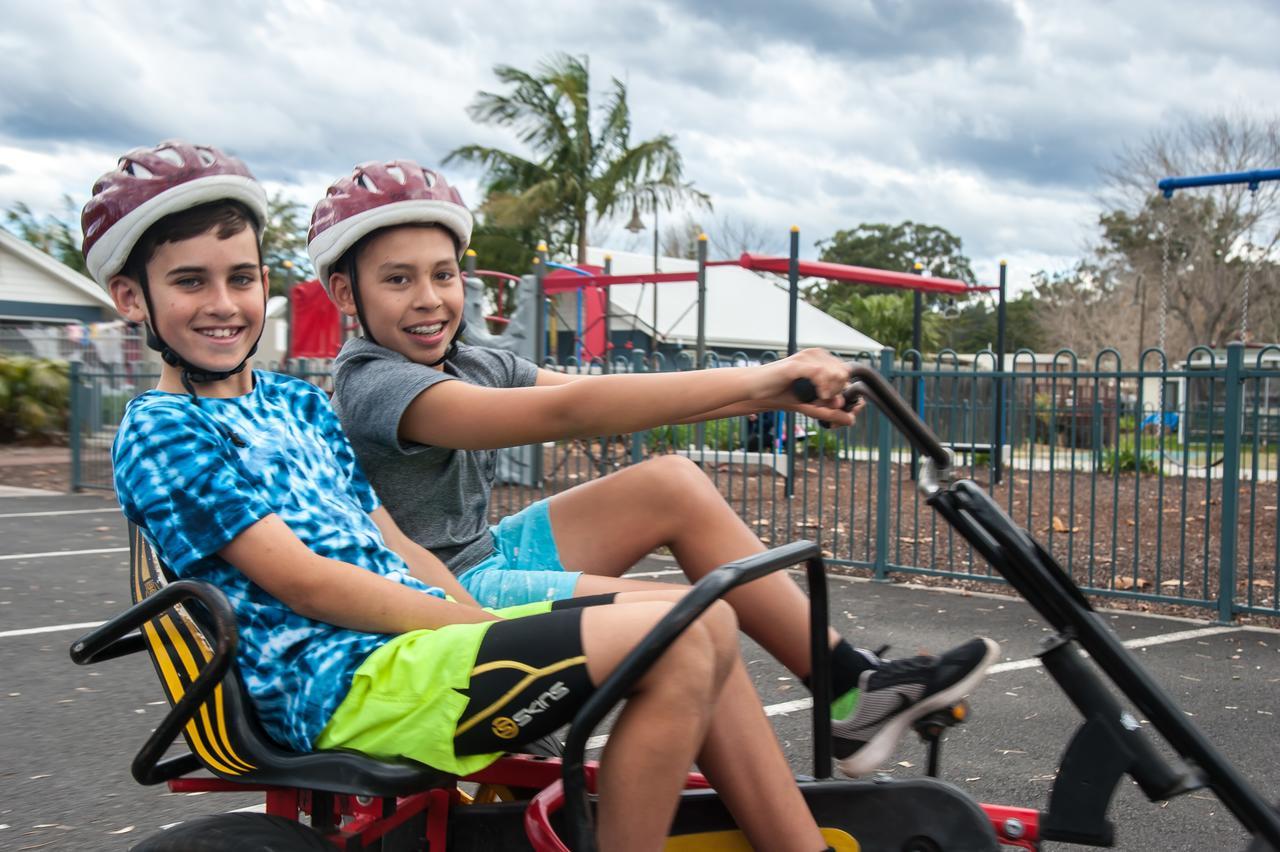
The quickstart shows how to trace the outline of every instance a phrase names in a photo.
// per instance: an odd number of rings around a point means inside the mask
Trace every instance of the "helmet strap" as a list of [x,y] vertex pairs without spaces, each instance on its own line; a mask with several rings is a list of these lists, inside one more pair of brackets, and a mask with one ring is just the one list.
[[347,270],[353,300],[356,311],[357,319],[360,324],[364,337],[374,344],[379,345],[366,320],[360,290],[358,286],[356,264],[353,257]]
[[465,317],[460,318],[458,327],[443,356],[437,360],[428,363],[428,366],[435,367],[454,357],[457,353],[459,340],[465,330],[466,326]]

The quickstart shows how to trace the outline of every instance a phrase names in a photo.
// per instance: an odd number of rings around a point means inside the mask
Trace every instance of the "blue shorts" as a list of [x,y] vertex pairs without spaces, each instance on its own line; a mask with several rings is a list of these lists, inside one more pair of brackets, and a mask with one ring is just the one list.
[[560,560],[550,522],[547,500],[541,500],[513,515],[504,518],[490,529],[496,552],[458,577],[460,584],[484,607],[497,608],[573,597],[581,572],[566,571]]

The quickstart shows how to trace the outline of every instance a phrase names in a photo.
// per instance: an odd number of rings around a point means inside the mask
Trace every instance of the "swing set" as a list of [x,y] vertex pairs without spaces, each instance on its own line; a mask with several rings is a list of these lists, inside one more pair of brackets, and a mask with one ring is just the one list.
[[[1177,190],[1203,187],[1246,184],[1250,194],[1244,250],[1245,254],[1241,293],[1239,340],[1247,344],[1249,301],[1254,271],[1264,258],[1255,251],[1254,236],[1258,218],[1257,199],[1261,182],[1280,180],[1280,169],[1271,169],[1180,177],[1167,177],[1156,183],[1165,200],[1160,218],[1161,248],[1161,280],[1158,332],[1158,349],[1167,373],[1167,333],[1170,282],[1175,273],[1171,257],[1172,217],[1172,197]],[[1158,451],[1162,459],[1185,471],[1203,472],[1223,464],[1225,456],[1209,459],[1202,465],[1190,465],[1189,448],[1184,445],[1181,457],[1175,452],[1166,450],[1165,435],[1167,431],[1178,431],[1183,419],[1178,412],[1167,410],[1167,382],[1162,375],[1159,393],[1159,411],[1143,418],[1141,426],[1156,425],[1158,433]],[[1144,359],[1147,353],[1143,352],[1139,358]]]

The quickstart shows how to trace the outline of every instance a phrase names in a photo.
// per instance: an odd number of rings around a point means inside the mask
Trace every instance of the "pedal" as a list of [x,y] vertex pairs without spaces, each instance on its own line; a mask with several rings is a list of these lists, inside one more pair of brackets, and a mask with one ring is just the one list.
[[945,730],[963,723],[967,720],[970,710],[967,701],[960,701],[914,721],[913,728],[923,741],[930,742],[940,737]]
[[962,723],[968,719],[969,707],[966,701],[960,701],[918,719],[912,727],[926,744],[928,753],[926,774],[931,777],[939,777],[940,769],[942,736],[946,730]]

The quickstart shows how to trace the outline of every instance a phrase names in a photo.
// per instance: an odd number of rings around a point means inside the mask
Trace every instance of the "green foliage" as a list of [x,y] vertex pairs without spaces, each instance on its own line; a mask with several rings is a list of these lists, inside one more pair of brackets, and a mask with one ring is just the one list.
[[51,214],[40,218],[25,203],[18,202],[4,213],[4,224],[9,230],[33,246],[74,270],[87,275],[87,269],[81,249],[80,231],[76,206],[70,195],[62,198],[65,214],[61,217]]
[[[590,215],[599,219],[632,207],[672,206],[675,200],[692,200],[710,207],[708,196],[682,181],[683,162],[671,135],[664,134],[633,145],[626,85],[614,78],[602,108],[592,109],[588,60],[558,53],[532,73],[500,64],[494,72],[508,90],[504,93],[480,92],[468,111],[475,122],[513,128],[521,142],[533,151],[533,160],[505,150],[479,145],[466,145],[453,150],[444,162],[461,161],[479,165],[485,171],[485,198],[480,208],[487,224],[502,229],[545,235],[553,255],[573,257],[584,264]],[[494,264],[481,258],[487,269]]]
[[[922,265],[921,273],[930,276],[959,279],[968,283],[977,283],[969,259],[962,251],[962,239],[939,226],[905,221],[895,225],[880,223],[862,223],[852,229],[838,231],[829,238],[816,242],[822,261],[902,272],[914,272],[916,262]],[[826,282],[809,289],[809,301],[826,311],[829,304],[844,300],[851,294],[885,293],[884,288]]]
[[[704,446],[710,449],[725,451],[740,448],[745,440],[742,417],[708,421],[701,424],[679,424],[666,426],[646,432],[646,445],[651,452],[667,449],[681,449]],[[698,431],[701,426],[704,435],[701,445],[698,440]]]
[[820,455],[829,458],[836,458],[842,450],[848,449],[846,443],[842,436],[842,430],[819,428],[817,432],[808,435],[799,447],[806,458],[815,458]]
[[923,265],[922,273],[932,276],[958,279],[971,284],[976,282],[969,260],[962,252],[962,240],[942,227],[905,221],[896,225],[877,223],[863,223],[852,229],[838,231],[831,237],[817,243],[824,261],[906,272],[914,271],[916,262]]
[[[959,306],[956,315],[944,317],[940,325],[939,346],[963,353],[974,353],[985,349],[996,350],[998,326],[997,306],[993,302],[983,299],[973,299]],[[1040,307],[1031,293],[1024,293],[1007,303],[1005,352],[1013,352],[1023,348],[1036,352],[1045,351],[1047,337],[1039,321]]]
[[[913,297],[907,293],[884,293],[867,296],[854,296],[831,305],[826,310],[832,316],[901,353],[912,348],[913,324]],[[926,311],[921,317],[921,344],[923,352],[936,351],[939,343],[942,319],[936,312]]]
[[36,359],[20,356],[0,356],[0,442],[8,442],[20,438],[50,438],[66,431],[69,412],[69,369],[66,362]]
[[[915,272],[915,263],[921,263],[921,274],[957,279],[972,283],[976,281],[969,259],[962,253],[962,240],[942,227],[905,221],[896,225],[880,223],[863,223],[852,229],[838,231],[831,237],[817,243],[823,261],[903,272]],[[900,352],[912,347],[913,294],[863,285],[827,281],[810,286],[805,293],[806,300],[835,317]],[[940,299],[926,295],[926,308],[922,321],[921,345],[924,351],[936,351],[944,342]]]
[[268,222],[263,234],[262,247],[263,262],[269,269],[272,295],[284,295],[288,283],[298,283],[313,276],[306,248],[307,233],[309,226],[309,213],[302,204],[286,199],[282,193],[278,192],[268,199]]
[[1149,474],[1157,473],[1157,465],[1154,459],[1145,455],[1139,456],[1129,448],[1102,454],[1098,468],[1103,473],[1109,475],[1118,472],[1139,472]]

